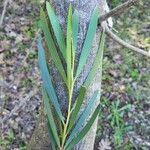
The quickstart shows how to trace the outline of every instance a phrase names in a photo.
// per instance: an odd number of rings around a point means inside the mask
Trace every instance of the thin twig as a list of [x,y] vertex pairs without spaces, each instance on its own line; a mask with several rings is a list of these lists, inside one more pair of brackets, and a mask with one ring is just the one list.
[[100,23],[106,20],[110,17],[111,17],[122,14],[124,11],[139,1],[140,0],[128,0],[128,1],[118,6],[111,10],[107,13],[101,16],[100,15],[99,22]]
[[105,29],[106,34],[115,41],[119,44],[127,48],[139,53],[146,56],[150,57],[150,53],[143,50],[134,46],[127,43],[119,37],[116,35],[106,26]]
[[4,3],[4,5],[1,17],[0,22],[0,27],[2,27],[2,25],[6,11],[7,3],[8,5],[9,0],[5,0]]

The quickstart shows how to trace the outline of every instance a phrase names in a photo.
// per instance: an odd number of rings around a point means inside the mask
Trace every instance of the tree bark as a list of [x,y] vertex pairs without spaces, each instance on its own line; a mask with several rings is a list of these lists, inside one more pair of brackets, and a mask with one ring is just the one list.
[[[82,47],[85,37],[90,19],[93,9],[97,6],[99,7],[100,15],[101,15],[108,11],[108,6],[106,0],[53,0],[51,2],[54,7],[56,11],[55,11],[64,30],[65,33],[66,29],[66,21],[68,9],[69,4],[71,3],[73,7],[73,9],[78,11],[80,17],[80,21],[78,39],[78,48],[77,46],[75,65],[77,65],[80,55]],[[75,82],[74,96],[75,98],[79,89],[85,80],[91,67],[95,57],[98,46],[99,36],[100,38],[101,29],[99,28],[96,33],[91,52],[89,56],[86,64],[76,83]],[[47,130],[44,122],[42,127],[40,126],[36,128],[37,132],[34,133],[30,143],[28,149],[37,150],[49,149],[50,145],[49,146],[49,142],[46,143],[42,141],[48,141]],[[64,116],[67,108],[67,96],[66,88],[61,80],[60,76],[56,68],[52,64],[51,71],[53,78],[57,95],[60,101],[59,101],[62,107],[64,114]],[[76,145],[75,150],[91,150],[94,148],[94,144],[96,135],[97,123],[97,119],[90,130],[86,136],[80,143]],[[98,68],[96,75],[94,79],[87,92],[87,94],[85,100],[85,107],[89,99],[96,90],[101,89],[101,76],[102,68]],[[46,133],[41,133],[47,135],[45,136],[41,135],[39,141],[34,139],[38,136],[35,134],[38,134],[38,130],[41,130]],[[40,118],[37,124],[39,125],[41,121],[41,119]],[[95,109],[98,104],[99,103],[95,104]],[[43,115],[43,113],[41,113],[41,118]],[[103,22],[104,25],[107,22]],[[41,138],[45,138],[45,140],[43,139]],[[40,142],[39,144],[37,143]]]

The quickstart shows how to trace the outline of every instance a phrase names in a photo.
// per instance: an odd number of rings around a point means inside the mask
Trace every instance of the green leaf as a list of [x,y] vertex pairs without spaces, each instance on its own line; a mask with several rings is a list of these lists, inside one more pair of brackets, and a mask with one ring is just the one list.
[[51,24],[54,32],[54,34],[56,38],[59,48],[62,53],[62,54],[66,61],[66,48],[64,36],[62,31],[58,20],[56,15],[55,14],[54,10],[53,9],[48,1],[46,1],[46,6],[48,14],[50,21]]
[[90,114],[92,110],[94,105],[95,105],[95,103],[100,97],[100,92],[98,91],[96,91],[93,95],[91,99],[90,98],[89,102],[80,116],[77,122],[77,123],[73,129],[68,140],[67,140],[66,144],[70,143],[72,140],[82,128],[84,125]]
[[67,72],[68,86],[70,89],[72,77],[72,52],[73,54],[72,47],[72,7],[70,4],[69,9],[68,15],[67,28],[67,45],[66,56],[67,60],[66,58],[67,62]]
[[51,77],[48,70],[46,61],[44,49],[43,49],[41,36],[40,35],[37,42],[38,52],[38,60],[40,69],[43,82],[44,86],[46,89],[48,94],[51,99],[51,101],[55,108],[57,113],[58,113],[59,116],[63,123],[64,119],[64,118],[61,111],[60,106],[58,102],[58,101],[53,85],[51,79]]
[[50,128],[49,132],[50,131],[52,131],[52,135],[54,138],[58,146],[60,146],[60,142],[59,137],[58,135],[56,126],[54,120],[51,110],[51,109],[48,96],[45,89],[43,87],[43,92],[44,106],[45,107],[48,120]]
[[105,39],[106,36],[103,30],[100,37],[99,45],[95,59],[91,69],[86,79],[84,84],[83,85],[87,88],[88,88],[96,73],[98,67],[100,67],[101,71],[102,69],[102,65],[103,53],[105,41]]
[[73,26],[73,42],[74,48],[76,51],[77,45],[78,34],[79,24],[79,15],[77,11],[75,10],[73,14],[73,19],[72,20],[73,24],[72,22]]
[[97,28],[98,18],[99,15],[97,7],[96,7],[93,12],[91,18],[88,29],[86,37],[84,43],[81,53],[78,66],[77,69],[76,75],[75,78],[77,78],[81,72],[83,68],[86,63],[86,61],[89,55],[91,47],[92,47],[92,45],[96,31]]
[[51,142],[52,150],[56,150],[57,145],[56,147],[57,144],[54,138],[50,124],[49,118],[47,121],[48,130],[49,136],[51,141],[49,142]]
[[65,72],[61,61],[57,52],[57,50],[54,42],[50,32],[49,33],[49,29],[46,18],[44,11],[41,9],[40,15],[41,21],[41,27],[44,33],[44,34],[46,41],[49,51],[49,53],[50,53],[53,60],[57,68],[63,79],[66,84],[67,84],[67,80]]
[[85,87],[81,87],[80,92],[79,90],[79,94],[73,107],[74,108],[71,115],[70,122],[68,129],[68,132],[71,130],[74,125],[77,115],[80,109],[84,99],[86,91],[86,88]]
[[93,124],[95,120],[99,113],[100,107],[100,105],[98,105],[94,112],[92,116],[85,126],[81,131],[70,143],[65,145],[66,150],[70,150],[71,149],[80,141],[81,141],[88,132]]

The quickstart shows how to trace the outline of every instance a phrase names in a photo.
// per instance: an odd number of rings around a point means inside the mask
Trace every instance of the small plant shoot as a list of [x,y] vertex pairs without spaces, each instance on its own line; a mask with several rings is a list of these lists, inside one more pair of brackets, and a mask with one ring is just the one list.
[[[41,36],[39,36],[37,41],[38,53],[38,59],[41,75],[43,82],[42,86],[42,90],[44,105],[46,112],[47,123],[49,135],[51,146],[53,150],[69,150],[73,149],[76,144],[81,141],[90,129],[99,114],[100,107],[99,103],[95,110],[94,108],[95,103],[99,102],[100,96],[100,90],[95,91],[88,101],[87,105],[84,109],[79,115],[79,112],[83,103],[89,87],[96,73],[98,67],[101,67],[103,51],[104,47],[105,39],[105,34],[102,30],[99,40],[99,44],[96,56],[92,66],[86,79],[83,84],[80,88],[75,102],[73,102],[73,94],[75,82],[84,68],[92,46],[97,27],[99,14],[97,7],[93,10],[84,42],[81,53],[79,61],[77,65],[77,69],[75,69],[75,53],[77,49],[77,44],[79,28],[79,16],[78,12],[73,10],[71,4],[68,9],[67,28],[66,37],[61,28],[57,17],[52,7],[49,2],[46,2],[46,11],[45,13],[41,7],[40,16],[40,27],[43,33],[44,37],[43,42]],[[60,106],[54,85],[53,85],[51,72],[48,67],[49,63],[48,62],[50,58],[55,65],[64,83],[67,88],[68,100],[67,115],[63,117],[63,113]],[[44,40],[49,52],[47,53],[45,46],[42,45]],[[92,114],[92,110],[94,109]]]

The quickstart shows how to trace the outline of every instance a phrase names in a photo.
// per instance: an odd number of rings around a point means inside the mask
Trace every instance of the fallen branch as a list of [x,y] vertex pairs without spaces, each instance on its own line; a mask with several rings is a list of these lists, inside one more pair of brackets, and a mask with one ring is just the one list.
[[119,44],[127,48],[139,53],[146,56],[150,57],[150,53],[143,50],[134,46],[127,43],[119,37],[112,32],[106,25],[105,27],[105,31],[107,35]]
[[7,3],[8,5],[9,0],[5,0],[4,3],[4,5],[1,17],[0,22],[0,27],[2,27],[2,25],[6,11]]
[[128,1],[118,6],[111,10],[107,13],[101,16],[100,15],[99,22],[100,23],[106,20],[110,17],[117,16],[115,15],[120,15],[122,13],[127,9],[132,6],[140,0],[128,0]]

